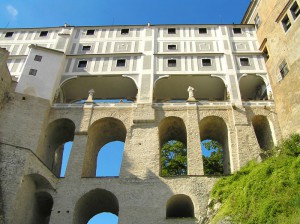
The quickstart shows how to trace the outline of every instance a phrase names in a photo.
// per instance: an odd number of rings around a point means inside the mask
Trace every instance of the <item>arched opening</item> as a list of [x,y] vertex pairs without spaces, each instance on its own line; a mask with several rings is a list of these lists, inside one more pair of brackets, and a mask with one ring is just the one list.
[[33,175],[28,175],[23,178],[22,183],[19,190],[17,194],[17,198],[15,208],[15,213],[13,216],[13,223],[36,224],[48,224],[50,221],[50,217],[53,205],[53,199],[48,191],[53,189],[49,182],[42,176],[38,174],[31,174]]
[[182,119],[177,117],[167,117],[162,120],[159,125],[160,154],[160,172],[162,176],[183,175],[187,175],[187,151],[186,144],[187,146],[186,128]]
[[194,218],[194,206],[192,201],[191,198],[186,195],[182,194],[172,196],[167,202],[166,209],[166,218]]
[[127,132],[125,127],[123,123],[119,120],[114,118],[102,118],[94,123],[88,130],[88,140],[84,160],[82,176],[85,177],[96,177],[96,170],[98,153],[101,148],[105,145],[110,142],[119,141],[125,143],[126,136]]
[[201,142],[202,156],[203,160],[204,172],[205,175],[222,175],[224,172],[224,153],[222,143],[221,145],[218,141],[211,139],[206,139]]
[[53,173],[57,176],[61,176],[61,172],[63,156],[64,153],[65,143],[73,141],[75,132],[75,126],[74,122],[68,119],[59,119],[54,121],[47,126],[46,133],[44,143],[43,151],[37,152],[42,160]]
[[242,100],[268,100],[266,84],[262,78],[256,75],[248,75],[241,77],[241,78],[239,82],[240,91]]
[[252,122],[253,127],[256,135],[257,140],[261,149],[268,150],[273,148],[274,147],[274,143],[272,135],[272,133],[268,119],[265,116],[261,115],[257,115],[253,117]]
[[160,79],[156,82],[154,89],[154,102],[179,101],[186,101],[188,98],[188,92],[187,90],[190,85],[195,89],[194,92],[194,96],[196,100],[223,101],[227,99],[227,91],[223,80],[219,78],[206,75],[192,76],[172,75],[168,77]]
[[104,212],[111,213],[117,216],[118,216],[119,212],[119,204],[117,199],[116,196],[109,191],[102,189],[94,189],[84,195],[80,198],[76,204],[75,208],[74,219],[74,224],[78,224],[87,223],[96,215]]
[[119,176],[122,160],[124,148],[124,142],[118,141],[114,141],[108,143],[102,147],[98,153],[97,160],[96,173],[96,177],[115,176]]
[[[205,140],[214,141],[212,142],[219,143],[221,146],[222,150],[222,160],[218,162],[223,162],[223,174],[230,174],[230,159],[228,141],[228,132],[226,124],[222,118],[215,116],[208,116],[210,117],[206,117],[200,121],[200,133],[201,143]],[[204,166],[204,170],[206,169]],[[215,169],[212,170],[216,170],[216,167]]]
[[66,170],[68,163],[72,147],[73,143],[73,141],[68,141],[70,142],[66,142],[63,146],[64,147],[63,151],[62,162],[61,168],[60,177],[64,177],[66,172]]
[[51,195],[47,192],[36,192],[36,196],[37,212],[39,215],[39,221],[36,223],[43,224],[48,224],[50,220],[50,217],[53,205],[53,199]]
[[118,216],[115,215],[111,213],[105,212],[98,214],[94,216],[89,220],[87,224],[118,224]]
[[93,89],[95,91],[93,95],[93,99],[98,100],[121,100],[135,101],[138,92],[137,87],[134,81],[130,78],[118,75],[114,76],[90,76],[88,77],[84,76],[80,76],[76,78],[68,80],[62,84],[60,92],[56,102],[59,103],[66,103],[77,102],[81,100],[86,100],[89,94],[89,90]]

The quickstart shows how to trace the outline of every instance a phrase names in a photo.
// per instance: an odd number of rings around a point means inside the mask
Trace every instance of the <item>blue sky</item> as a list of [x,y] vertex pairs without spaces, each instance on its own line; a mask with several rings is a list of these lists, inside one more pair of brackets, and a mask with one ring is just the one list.
[[[76,26],[117,25],[138,25],[150,23],[153,24],[233,24],[231,23],[239,24],[251,0],[151,0],[91,0],[80,1],[72,0],[4,0],[0,0],[0,28],[37,27],[46,27],[61,26],[65,23]],[[102,214],[102,217],[98,217],[89,222],[89,224],[117,224],[117,218]],[[108,156],[107,161],[112,160]]]
[[142,0],[87,0],[83,1],[69,0],[0,0],[0,27],[4,28],[8,27],[39,27],[60,26],[66,23],[79,26],[86,25],[136,25],[149,23],[153,24],[225,24],[240,23],[243,15],[250,1],[251,0],[154,0],[150,1]]

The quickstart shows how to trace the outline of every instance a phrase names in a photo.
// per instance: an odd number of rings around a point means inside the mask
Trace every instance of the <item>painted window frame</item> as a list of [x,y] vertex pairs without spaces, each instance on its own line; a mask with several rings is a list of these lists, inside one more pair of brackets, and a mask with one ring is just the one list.
[[169,58],[171,59],[167,59],[167,65],[170,69],[171,68],[177,67],[177,60],[173,58]]
[[[241,57],[239,58],[240,66],[243,67],[247,67],[251,66],[250,59],[249,57]],[[246,62],[247,60],[247,64],[243,64]]]
[[34,61],[41,62],[43,57],[40,55],[35,55],[34,60]]
[[[201,62],[202,67],[211,67],[213,65],[212,60],[211,58],[203,58],[202,57]],[[209,62],[204,62],[204,60],[208,60],[207,61],[209,60]]]
[[82,69],[87,68],[88,62],[87,60],[79,60],[78,63],[77,68]]
[[126,67],[126,62],[127,64],[126,59],[122,58],[119,59],[117,59],[116,62],[116,67],[119,67],[117,68],[122,67]]

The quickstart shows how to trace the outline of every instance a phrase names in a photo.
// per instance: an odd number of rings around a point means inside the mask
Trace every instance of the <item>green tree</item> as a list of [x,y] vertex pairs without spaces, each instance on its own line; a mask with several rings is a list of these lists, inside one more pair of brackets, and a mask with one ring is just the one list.
[[223,150],[222,145],[218,142],[214,140],[209,140],[207,141],[203,141],[202,144],[207,150],[212,151],[210,156],[209,157],[205,157],[203,154],[203,162],[204,170],[204,174],[209,175],[222,175],[223,173]]
[[182,142],[175,140],[171,140],[164,144],[161,150],[161,172],[162,176],[185,175],[187,174],[187,151],[186,147]]

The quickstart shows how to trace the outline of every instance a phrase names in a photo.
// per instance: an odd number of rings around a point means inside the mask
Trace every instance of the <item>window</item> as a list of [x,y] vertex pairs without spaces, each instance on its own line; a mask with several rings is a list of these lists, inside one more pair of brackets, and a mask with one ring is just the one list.
[[266,46],[263,50],[263,56],[266,62],[269,58],[269,55],[267,47]]
[[287,15],[283,18],[282,23],[283,27],[286,33],[288,31],[291,26],[291,23],[289,17]]
[[174,28],[168,28],[168,34],[176,34],[176,29]]
[[121,29],[121,35],[128,35],[129,33],[129,29]]
[[211,66],[212,64],[211,59],[202,59],[202,66]]
[[6,32],[5,37],[6,38],[12,37],[14,33],[15,32]]
[[169,59],[168,62],[168,67],[176,67],[176,59]]
[[236,34],[241,34],[242,32],[241,28],[233,28],[233,33]]
[[176,50],[177,48],[178,47],[174,44],[170,44],[169,46],[168,44],[168,50]]
[[199,28],[199,34],[207,34],[207,28]]
[[81,60],[83,61],[79,61],[78,66],[78,68],[86,68],[87,66],[87,61],[85,60]]
[[39,36],[42,37],[46,37],[48,35],[48,31],[41,31]]
[[241,66],[250,66],[249,58],[240,58],[240,62]]
[[260,27],[261,23],[261,21],[259,16],[258,13],[254,19],[254,22],[257,29]]
[[34,60],[35,61],[41,62],[42,58],[43,57],[39,55],[35,55]]
[[94,35],[95,31],[96,30],[87,30],[86,33],[86,35]]
[[125,67],[126,63],[126,59],[118,59],[117,62],[116,67]]
[[30,69],[29,71],[29,75],[36,76],[37,72],[37,70],[35,69]]
[[298,16],[299,16],[300,12],[299,6],[298,6],[297,2],[294,2],[294,3],[290,9],[292,15],[295,20]]
[[288,74],[289,70],[286,60],[283,60],[279,67],[280,73],[282,77],[282,78],[286,76]]
[[82,47],[82,51],[90,51],[91,50],[91,46],[90,45],[86,45]]

